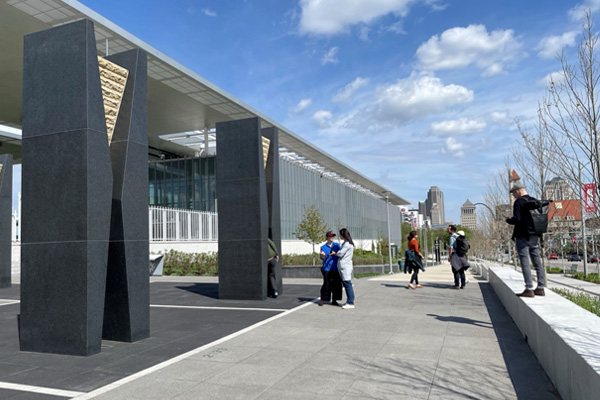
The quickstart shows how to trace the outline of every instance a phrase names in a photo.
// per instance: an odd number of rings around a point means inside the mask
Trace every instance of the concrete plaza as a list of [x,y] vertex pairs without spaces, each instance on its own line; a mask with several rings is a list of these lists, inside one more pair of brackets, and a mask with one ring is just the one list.
[[[152,338],[133,344],[105,342],[102,353],[86,358],[18,352],[15,321],[18,303],[0,306],[4,326],[13,325],[11,329],[0,328],[0,397],[14,399],[96,398],[101,399],[394,399],[552,399],[560,397],[488,283],[472,276],[465,290],[454,290],[449,264],[441,264],[420,274],[424,289],[407,289],[408,275],[402,274],[355,280],[356,309],[346,310],[326,304],[320,308],[316,303],[320,282],[316,280],[287,280],[285,295],[262,302],[236,302],[217,299],[214,278],[155,278],[151,284]],[[8,302],[18,300],[16,285],[13,289],[0,291],[0,298]]]

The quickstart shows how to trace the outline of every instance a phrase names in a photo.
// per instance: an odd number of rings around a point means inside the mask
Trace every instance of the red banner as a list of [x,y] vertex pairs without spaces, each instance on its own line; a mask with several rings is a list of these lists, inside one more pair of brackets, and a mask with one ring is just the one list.
[[590,183],[588,184],[583,184],[584,198],[584,208],[586,212],[591,213],[595,213],[597,208],[596,205],[596,183]]

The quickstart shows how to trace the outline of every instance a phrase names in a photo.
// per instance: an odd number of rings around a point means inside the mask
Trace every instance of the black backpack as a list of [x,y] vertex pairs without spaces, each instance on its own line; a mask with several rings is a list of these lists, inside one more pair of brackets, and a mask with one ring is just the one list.
[[549,205],[553,200],[541,200],[533,199],[527,203],[527,209],[528,209],[532,219],[532,227],[528,227],[528,233],[534,235],[540,235],[547,232],[548,223]]
[[463,256],[467,253],[470,248],[470,244],[469,243],[464,236],[458,236],[456,239],[456,252],[459,256]]

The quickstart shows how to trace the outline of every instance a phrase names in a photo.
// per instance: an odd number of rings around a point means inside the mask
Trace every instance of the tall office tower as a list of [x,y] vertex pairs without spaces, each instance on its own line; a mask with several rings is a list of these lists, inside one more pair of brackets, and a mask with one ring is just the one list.
[[418,212],[424,216],[428,216],[427,210],[426,201],[419,201],[418,206]]
[[[427,214],[430,218],[433,226],[445,224],[444,201],[443,196],[443,192],[436,186],[432,186],[429,190],[427,195],[426,204]],[[433,210],[434,205],[437,205],[435,210]]]
[[467,200],[461,207],[460,225],[468,228],[472,230],[477,229],[477,221],[476,208],[474,204]]
[[572,191],[568,183],[563,178],[555,177],[545,183],[545,189],[542,197],[545,199],[558,200],[566,200],[575,199]]

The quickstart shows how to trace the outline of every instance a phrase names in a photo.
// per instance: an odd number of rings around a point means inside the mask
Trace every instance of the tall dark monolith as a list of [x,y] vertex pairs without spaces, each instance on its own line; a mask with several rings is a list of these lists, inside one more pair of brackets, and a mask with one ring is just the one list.
[[106,59],[128,70],[129,72],[118,117],[110,146],[113,178],[112,210],[106,292],[104,312],[103,338],[109,340],[131,342],[149,337],[149,287],[148,266],[149,258],[148,195],[147,83],[147,64],[146,53],[138,49],[112,55]]
[[11,154],[2,154],[0,157],[0,288],[6,288],[11,286],[11,259],[12,249],[11,245],[12,227],[12,167],[13,159]]
[[223,299],[265,299],[267,295],[267,243],[269,220],[266,183],[260,122],[258,118],[221,122],[216,124],[217,157],[216,180],[219,219],[218,223],[219,235],[219,297]]
[[76,355],[90,355],[100,351],[101,345],[113,179],[93,25],[90,20],[83,20],[25,36],[24,53],[22,120],[23,135],[22,150],[22,244],[21,267],[21,309],[20,328],[21,350]]

